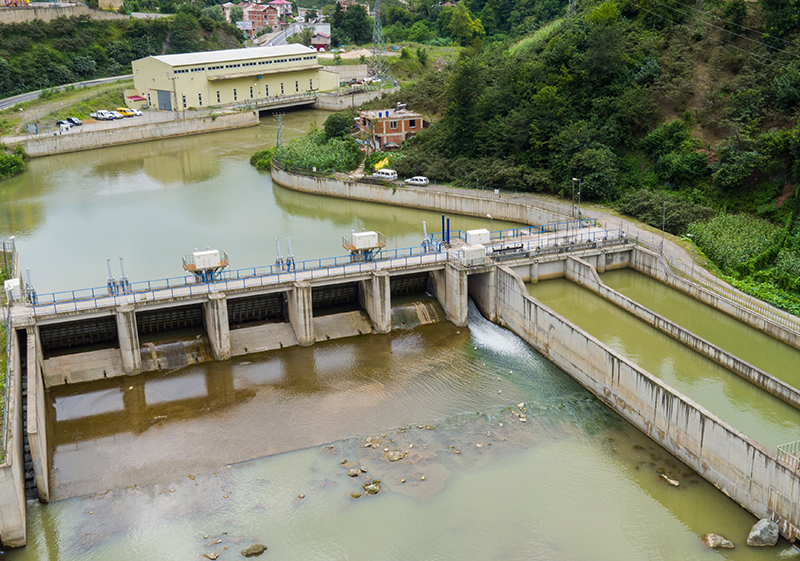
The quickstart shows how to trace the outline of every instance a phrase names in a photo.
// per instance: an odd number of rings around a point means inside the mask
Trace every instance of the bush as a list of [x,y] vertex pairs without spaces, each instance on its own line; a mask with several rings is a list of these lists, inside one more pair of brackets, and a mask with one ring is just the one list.
[[324,129],[327,140],[348,135],[354,130],[354,120],[355,114],[349,111],[332,113],[326,120],[324,124]]
[[335,138],[328,140],[324,130],[315,132],[277,148],[276,157],[283,165],[308,170],[315,168],[319,171],[334,171],[346,173],[358,167],[363,156],[355,140],[351,138]]
[[782,231],[768,221],[745,214],[721,214],[710,220],[690,224],[688,230],[695,238],[697,244],[711,260],[727,274],[736,275],[743,273],[742,267],[752,262],[780,242],[782,237]]
[[254,166],[260,170],[265,170],[270,169],[270,163],[272,159],[275,155],[277,148],[271,148],[265,150],[259,151],[253,154],[250,159],[250,164]]
[[709,207],[693,204],[672,193],[661,191],[653,191],[644,189],[627,194],[619,203],[617,207],[619,211],[660,229],[663,221],[665,230],[671,234],[682,235],[686,232],[689,224],[708,220],[715,215],[715,211]]
[[0,152],[0,179],[7,178],[18,174],[25,170],[25,165],[22,157],[15,154],[9,154],[4,152]]

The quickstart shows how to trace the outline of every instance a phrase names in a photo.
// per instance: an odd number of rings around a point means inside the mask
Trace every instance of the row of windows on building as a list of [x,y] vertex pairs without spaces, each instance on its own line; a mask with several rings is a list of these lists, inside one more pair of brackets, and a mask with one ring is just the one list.
[[[252,85],[249,89],[249,95],[250,99],[255,99],[255,94],[256,94]],[[182,95],[182,105],[185,110],[187,107],[187,100],[186,95]],[[238,93],[235,87],[233,90],[233,101],[238,101]],[[216,99],[217,103],[221,103],[221,98],[220,91],[216,91]],[[284,83],[280,83],[280,95],[285,95]],[[202,94],[198,94],[198,106],[203,106]],[[269,89],[269,85],[265,85],[265,97],[270,97]],[[313,90],[313,79],[309,79],[309,90]],[[299,81],[295,81],[295,92],[299,92]],[[148,92],[147,96],[149,105],[150,102],[150,95]]]
[[309,60],[316,60],[316,55],[312,55],[310,56],[298,57],[286,59],[271,60],[267,60],[255,62],[242,63],[204,67],[200,67],[188,69],[178,69],[174,70],[174,74],[181,74],[193,72],[211,71],[215,70],[266,65],[277,63],[282,63]]

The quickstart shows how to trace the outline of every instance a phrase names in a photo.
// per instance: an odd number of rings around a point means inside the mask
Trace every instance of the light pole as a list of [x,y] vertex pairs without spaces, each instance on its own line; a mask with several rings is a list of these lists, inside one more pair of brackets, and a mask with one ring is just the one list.
[[695,238],[694,234],[687,234],[687,236],[691,239],[693,246],[693,256],[692,260],[691,279],[693,283],[694,264],[695,262],[696,246]]
[[665,232],[665,214],[666,204],[665,202],[663,206],[662,217],[662,237],[660,251],[663,257],[664,238]]
[[580,211],[581,189],[581,184],[582,180],[578,178],[573,178],[573,206],[574,204],[574,182],[577,181],[578,183],[578,205],[577,209],[578,219],[580,219]]
[[490,241],[491,239],[491,233],[493,230],[493,218],[491,214],[487,213],[486,216],[490,218],[490,229],[491,227],[490,234]]

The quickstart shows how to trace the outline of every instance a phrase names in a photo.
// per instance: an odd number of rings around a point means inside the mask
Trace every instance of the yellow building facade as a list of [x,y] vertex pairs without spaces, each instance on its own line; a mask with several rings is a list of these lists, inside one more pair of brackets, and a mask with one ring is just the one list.
[[338,74],[321,69],[315,49],[296,44],[281,46],[238,49],[146,57],[132,62],[135,89],[147,102],[150,107],[169,111],[265,101],[276,98],[336,90],[339,83]]

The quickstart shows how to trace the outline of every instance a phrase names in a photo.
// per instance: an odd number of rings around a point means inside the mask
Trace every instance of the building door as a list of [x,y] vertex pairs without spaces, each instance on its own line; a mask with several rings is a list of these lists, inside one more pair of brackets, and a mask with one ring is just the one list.
[[158,98],[158,109],[161,110],[172,111],[170,91],[157,90]]

